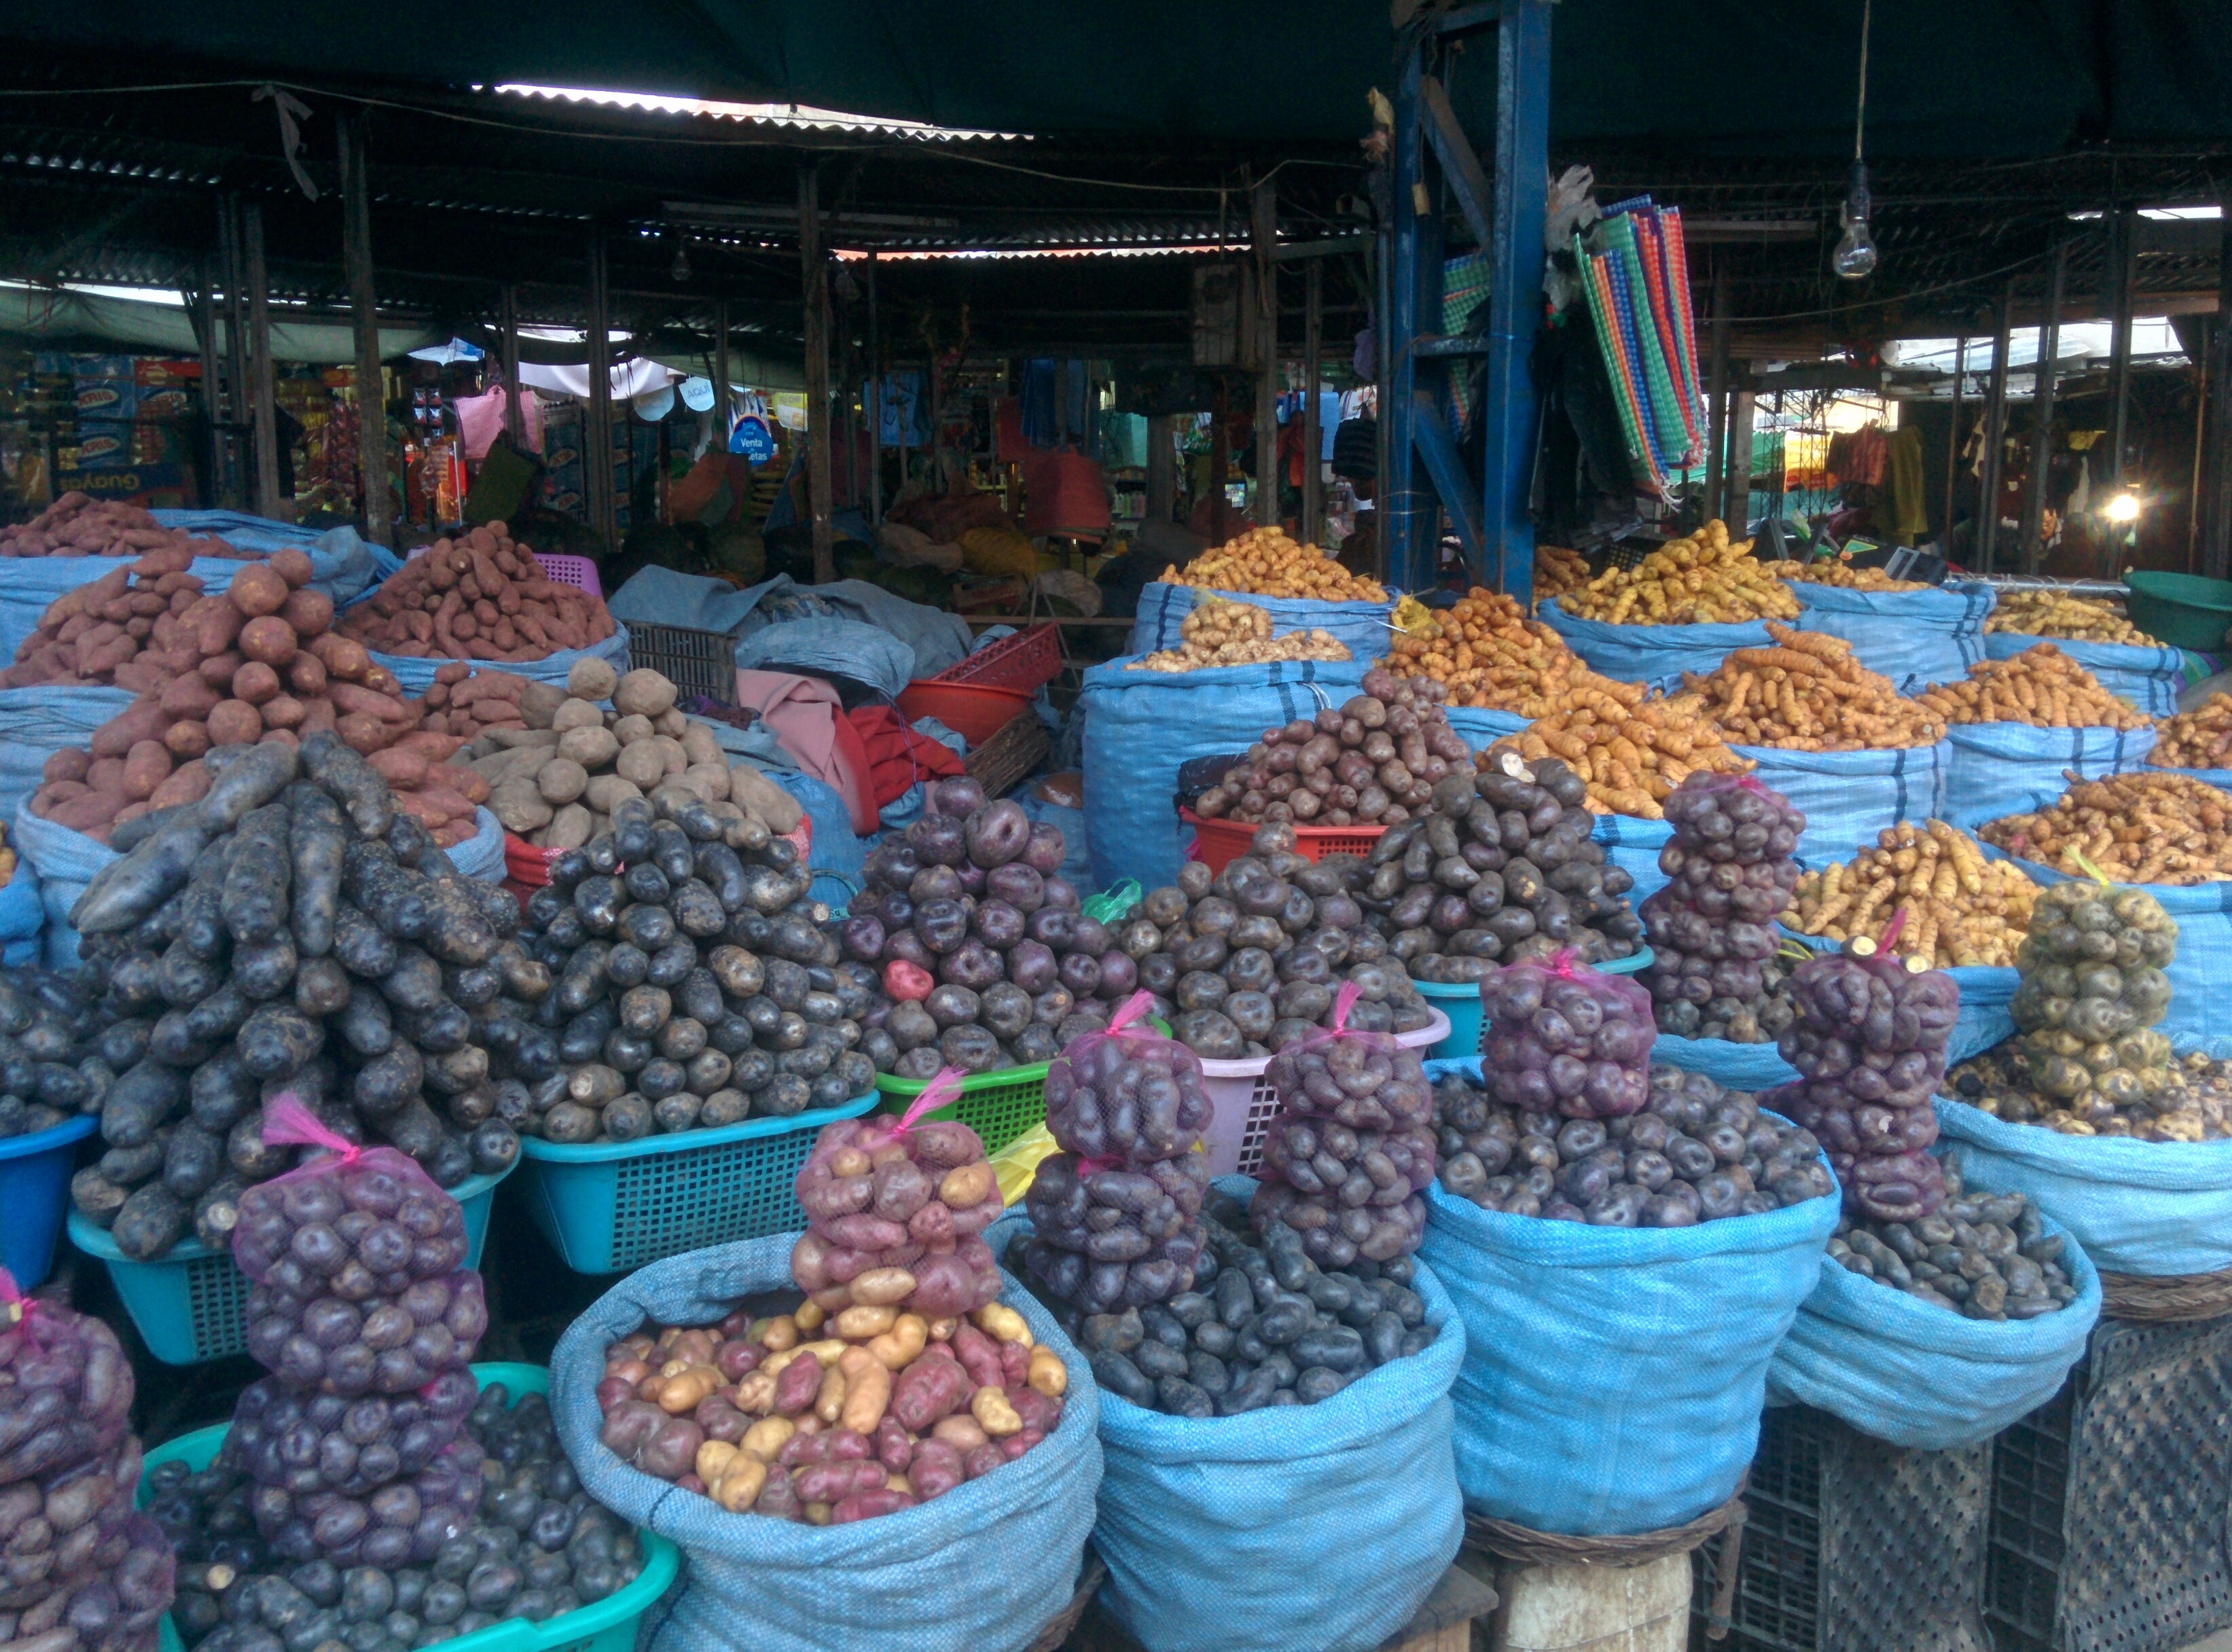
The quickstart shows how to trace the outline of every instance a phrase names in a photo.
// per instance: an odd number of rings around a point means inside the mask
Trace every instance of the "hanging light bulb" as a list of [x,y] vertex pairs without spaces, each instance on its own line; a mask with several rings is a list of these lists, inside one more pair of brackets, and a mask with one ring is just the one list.
[[692,270],[687,250],[686,239],[678,236],[676,250],[670,271],[672,279],[678,283],[686,282],[691,278]]
[[1848,280],[1862,280],[1872,273],[1878,259],[1870,227],[1872,200],[1865,164],[1856,159],[1848,172],[1847,193],[1839,211],[1843,234],[1833,255],[1833,265],[1838,276]]

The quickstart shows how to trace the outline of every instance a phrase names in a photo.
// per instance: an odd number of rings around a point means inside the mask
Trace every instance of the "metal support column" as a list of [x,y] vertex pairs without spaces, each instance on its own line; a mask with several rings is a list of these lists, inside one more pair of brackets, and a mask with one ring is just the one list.
[[1256,371],[1254,417],[1256,457],[1255,521],[1261,526],[1275,527],[1281,522],[1276,407],[1280,390],[1277,273],[1270,255],[1276,242],[1275,191],[1268,179],[1255,185],[1251,194],[1251,237],[1255,256],[1257,337],[1255,348]]
[[1948,555],[1953,554],[1953,531],[1955,523],[1957,477],[1963,440],[1963,399],[1969,341],[1966,333],[1957,338],[1956,366],[1950,407],[1946,464],[1945,510],[1941,541]]
[[[1750,485],[1755,395],[1750,389],[1736,388],[1732,394],[1729,422],[1728,449],[1723,488],[1723,517],[1732,537],[1741,539],[1749,532]],[[1739,385],[1749,381],[1749,362],[1731,363],[1733,380]]]
[[2040,333],[2034,378],[2034,419],[2029,474],[2021,529],[2022,571],[2036,573],[2044,549],[2043,522],[2052,451],[2051,437],[2056,386],[2060,314],[2064,300],[2069,244],[2065,241],[2056,246],[2049,270],[2049,282]]
[[1307,262],[1305,274],[1304,402],[1301,425],[1302,467],[1300,535],[1305,543],[1318,543],[1322,534],[1321,484],[1323,473],[1320,403],[1322,373],[1322,261],[1314,258]]
[[869,479],[869,520],[872,526],[880,526],[883,519],[883,492],[880,434],[883,379],[877,281],[878,256],[873,249],[867,253],[866,263],[866,358],[865,411],[870,459]]
[[250,201],[241,206],[244,270],[243,275],[248,308],[247,389],[254,435],[256,512],[268,518],[280,518],[291,502],[281,498],[277,454],[276,413],[270,348],[268,278],[263,219],[259,203]]
[[2124,211],[2112,217],[2109,275],[2112,287],[2110,394],[2111,486],[2122,484],[2127,460],[2125,450],[2136,267],[2137,213]]
[[831,509],[831,453],[827,271],[823,247],[818,160],[802,165],[799,177],[800,242],[804,323],[804,366],[807,382],[808,469],[814,580],[819,584],[831,583],[835,577]]
[[224,417],[220,377],[220,357],[213,289],[217,262],[205,255],[199,259],[192,313],[202,365],[200,396],[206,438],[199,459],[201,470],[200,496],[204,503],[213,504],[222,497],[222,480],[224,474],[224,438],[220,427]]
[[2232,568],[2232,199],[2227,199],[2220,243],[2220,279],[2218,307],[2211,329],[2206,398],[2212,404],[2206,462],[2201,472],[2201,487],[2208,502],[2204,515],[2199,572],[2222,580]]
[[244,294],[240,205],[237,195],[225,194],[218,198],[219,249],[225,297],[225,346],[222,428],[219,440],[223,454],[223,502],[230,509],[250,509],[250,487],[243,438],[250,426],[247,363],[247,307]]
[[[1405,588],[1430,589],[1437,577],[1441,501],[1424,475],[1418,451],[1420,425],[1424,418],[1440,418],[1438,407],[1420,405],[1415,341],[1421,331],[1438,327],[1442,248],[1441,210],[1426,181],[1419,90],[1423,74],[1422,52],[1414,49],[1405,58],[1396,88],[1392,185],[1393,227],[1390,244],[1385,321],[1377,338],[1386,388],[1379,413],[1386,442],[1377,506],[1387,577]],[[1422,306],[1421,297],[1430,292],[1432,302]]]
[[583,447],[586,501],[590,525],[607,555],[619,550],[614,476],[608,273],[604,231],[598,228],[592,232],[589,245],[587,427]]
[[1709,520],[1724,518],[1722,506],[1727,420],[1726,397],[1730,327],[1726,264],[1716,256],[1713,277],[1707,392],[1708,435],[1703,514]]
[[367,111],[344,113],[338,126],[343,200],[344,256],[354,327],[354,358],[359,429],[359,460],[367,539],[373,544],[392,546],[393,507],[388,460],[373,256],[371,237]]
[[1995,571],[2001,524],[2001,485],[2003,469],[2008,371],[2008,360],[2011,346],[2013,283],[2001,295],[1995,322],[1991,372],[1984,424],[1985,450],[1980,479],[1980,496],[1976,570],[1985,574]]
[[1173,415],[1151,415],[1147,420],[1146,520],[1167,525],[1172,521],[1176,497],[1176,463]]
[[1509,0],[1498,29],[1498,91],[1488,366],[1484,407],[1486,452],[1483,515],[1483,573],[1491,586],[1531,607],[1534,582],[1534,528],[1530,508],[1539,405],[1531,372],[1532,355],[1541,318],[1547,187],[1552,6],[1548,0]]
[[516,447],[523,452],[526,448],[526,426],[520,375],[518,301],[516,286],[508,283],[501,289],[499,303],[501,367],[505,394],[505,431]]

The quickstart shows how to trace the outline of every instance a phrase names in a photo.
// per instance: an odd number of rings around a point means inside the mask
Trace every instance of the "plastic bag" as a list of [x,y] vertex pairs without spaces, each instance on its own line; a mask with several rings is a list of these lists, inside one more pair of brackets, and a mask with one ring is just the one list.
[[176,1562],[171,1545],[153,1519],[133,1513],[117,1528],[114,1563],[93,1573],[60,1581],[36,1603],[9,1616],[14,1625],[14,1644],[41,1643],[51,1634],[71,1652],[152,1652],[158,1623],[174,1599]]
[[1488,1033],[1486,1070],[1489,1092],[1499,1101],[1523,1111],[1582,1118],[1622,1118],[1641,1111],[1650,1097],[1649,1061],[1655,1036],[1651,994],[1630,980],[1573,967],[1574,952],[1560,953],[1548,967],[1530,959],[1501,969],[1483,981],[1481,993]]
[[129,1546],[128,1526],[143,1460],[137,1439],[128,1435],[114,1449],[48,1476],[18,1480],[0,1491],[0,1612],[29,1610],[57,1590],[70,1590],[121,1565]]
[[1133,1166],[1192,1153],[1214,1114],[1203,1086],[1200,1059],[1191,1049],[1139,1022],[1152,1005],[1151,994],[1134,993],[1112,1014],[1105,1031],[1074,1037],[1049,1066],[1045,1085],[1048,1125],[1064,1150],[1094,1159],[1119,1159]]
[[469,1370],[453,1365],[416,1392],[346,1399],[335,1396],[298,1392],[275,1378],[264,1378],[243,1391],[221,1454],[221,1464],[299,1494],[328,1490],[348,1497],[363,1497],[399,1477],[419,1474],[459,1436],[477,1398],[477,1383]]
[[[1932,1098],[1943,1081],[1946,1048],[1959,1012],[1959,989],[1943,970],[1911,971],[1885,951],[1868,957],[1832,953],[1810,959],[1793,973],[1790,994],[1797,1018],[1778,1041],[1781,1053],[1803,1076],[1759,1095],[1759,1105],[1781,1112],[1815,1136],[1829,1156],[1850,1209],[1880,1221],[1907,1221],[1936,1213],[1944,1198],[1939,1164],[1926,1150],[1937,1138]],[[1885,943],[1894,943],[1901,920],[1895,918]]]
[[1697,772],[1686,778],[1665,800],[1664,812],[1673,832],[1658,860],[1670,882],[1644,902],[1640,910],[1655,961],[1638,975],[1655,1003],[1659,1030],[1686,1037],[1723,1037],[1745,1043],[1768,1043],[1787,1021],[1788,1011],[1773,996],[1781,974],[1774,962],[1778,943],[1774,928],[1800,875],[1794,856],[1807,820],[1781,795],[1749,777]]
[[[1388,1034],[1349,1030],[1346,1025],[1359,989],[1351,982],[1340,990],[1330,1029],[1314,1028],[1282,1046],[1266,1070],[1286,1111],[1271,1120],[1263,1146],[1263,1181],[1250,1203],[1250,1219],[1260,1233],[1277,1221],[1299,1234],[1306,1254],[1326,1269],[1348,1267],[1359,1258],[1382,1263],[1414,1253],[1424,1235],[1424,1204],[1419,1195],[1434,1176],[1433,1094],[1418,1055]],[[1351,1184],[1368,1189],[1359,1198]]]
[[247,1347],[250,1355],[289,1385],[347,1399],[370,1394],[402,1395],[419,1390],[445,1372],[468,1364],[489,1322],[483,1289],[477,1272],[461,1269],[444,1278],[414,1280],[396,1297],[357,1304],[331,1294],[305,1299],[256,1285],[249,1294]]
[[443,1545],[466,1530],[478,1507],[483,1487],[482,1449],[468,1434],[456,1440],[417,1474],[393,1480],[362,1499],[322,1490],[297,1494],[285,1487],[256,1482],[250,1498],[257,1527],[276,1558],[301,1563],[322,1558],[343,1568],[366,1565],[384,1570],[432,1560]]
[[956,1099],[963,1073],[947,1067],[929,1082],[895,1122],[885,1115],[840,1120],[823,1127],[794,1185],[809,1226],[793,1248],[792,1268],[797,1286],[809,1292],[847,1283],[871,1268],[905,1268],[916,1279],[914,1291],[898,1305],[935,1318],[969,1312],[996,1299],[1000,1291],[997,1267],[980,1235],[1002,1213],[1001,1194],[981,1140],[971,1128],[957,1121],[917,1122]]
[[68,1468],[113,1449],[125,1438],[135,1390],[132,1369],[112,1330],[97,1319],[21,1295],[10,1273],[0,1271],[0,1485]]

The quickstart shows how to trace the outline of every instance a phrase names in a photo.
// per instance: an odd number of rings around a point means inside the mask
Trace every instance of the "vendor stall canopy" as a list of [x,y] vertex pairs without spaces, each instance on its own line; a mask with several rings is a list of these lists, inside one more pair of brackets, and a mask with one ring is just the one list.
[[[1388,12],[1372,0],[1089,0],[1055,8],[1025,0],[929,6],[916,0],[717,0],[682,7],[565,5],[522,11],[479,0],[412,10],[406,25],[392,8],[237,0],[222,7],[122,0],[101,6],[20,3],[0,17],[0,37],[18,49],[94,55],[116,68],[118,83],[225,70],[310,81],[455,86],[526,82],[808,105],[953,127],[1015,133],[1326,141],[1359,135],[1367,87],[1388,83],[1393,55]],[[2232,34],[2207,0],[1880,0],[1874,10],[1869,149],[1872,155],[2040,154],[2078,143],[2179,144],[2226,135],[2232,124]],[[1554,30],[1554,139],[1560,143],[1654,139],[1759,153],[1831,153],[1847,145],[1860,0],[1794,6],[1734,0],[1566,0]],[[1398,16],[1456,6],[1459,0],[1395,0]],[[1493,63],[1483,62],[1476,86],[1493,88]]]

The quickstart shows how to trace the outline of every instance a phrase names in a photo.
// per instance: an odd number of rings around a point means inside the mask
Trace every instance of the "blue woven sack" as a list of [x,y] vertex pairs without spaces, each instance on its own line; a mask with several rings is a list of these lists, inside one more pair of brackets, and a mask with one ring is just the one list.
[[[2177,951],[2165,973],[2173,992],[2167,1011],[2155,1027],[2182,1051],[2198,1044],[2232,1039],[2232,879],[2186,886],[2131,884],[2154,898],[2178,926]],[[2041,885],[2069,881],[2069,874],[2007,854],[1989,843],[1981,845],[1988,858],[2012,859],[2028,877]]]
[[2073,1236],[2096,1267],[2112,1273],[2153,1278],[2212,1273],[2232,1267],[2232,1140],[2189,1143],[2068,1135],[2042,1126],[2007,1123],[1964,1103],[1941,1095],[1935,1103],[1945,1156],[1957,1168],[1963,1183],[1983,1190],[2022,1192]]
[[2037,728],[2011,722],[1951,726],[1948,732],[1949,759],[1943,819],[1967,829],[2008,815],[2029,813],[2048,807],[2067,789],[2067,770],[2084,780],[2096,780],[2139,768],[2157,740],[2153,728],[2125,730],[2098,726],[2067,729]]
[[1969,667],[1986,658],[1983,624],[1996,602],[1992,588],[1980,583],[1953,583],[1917,592],[1873,592],[1793,580],[1791,586],[1803,610],[1794,627],[1849,641],[1859,664],[1889,679],[1900,695],[1911,696],[1931,684],[1963,679]]
[[2106,690],[2151,717],[2165,717],[2176,713],[2177,696],[2186,684],[2183,654],[2177,648],[2161,645],[2134,645],[2080,641],[2002,632],[1985,637],[1987,657],[1994,660],[2011,658],[2041,642],[2048,642],[2091,674]]
[[1393,604],[1275,598],[1239,593],[1197,590],[1193,586],[1152,581],[1142,586],[1126,652],[1134,656],[1181,646],[1183,620],[1201,600],[1218,598],[1242,602],[1262,609],[1270,616],[1274,637],[1315,629],[1323,631],[1349,648],[1357,663],[1368,664],[1387,656],[1393,633]]
[[1087,1363],[1031,1296],[1009,1279],[1002,1297],[1063,1359],[1070,1374],[1062,1420],[1054,1433],[1020,1459],[912,1510],[827,1528],[723,1512],[711,1501],[623,1464],[600,1443],[601,1417],[595,1396],[607,1344],[652,1321],[687,1325],[714,1323],[745,1296],[791,1287],[789,1257],[795,1234],[708,1248],[652,1264],[627,1277],[581,1313],[561,1338],[551,1358],[551,1403],[561,1441],[586,1492],[626,1519],[675,1541],[689,1561],[683,1590],[643,1646],[646,1652],[1009,1652],[1027,1647],[1074,1594],[1101,1474],[1098,1401]]
[[1775,1043],[1742,1044],[1719,1039],[1683,1037],[1662,1032],[1657,1035],[1651,1050],[1651,1061],[1704,1074],[1726,1089],[1754,1093],[1801,1078],[1799,1072],[1781,1057]]
[[125,689],[49,686],[0,690],[0,819],[9,819],[41,782],[45,761],[61,749],[87,747],[94,730],[131,705],[135,696]]
[[[1241,1416],[1195,1421],[1144,1409],[1112,1394],[1100,1397],[1104,1469],[1093,1544],[1111,1574],[1101,1599],[1119,1623],[1149,1652],[1370,1652],[1401,1630],[1427,1598],[1462,1545],[1463,1520],[1451,1447],[1454,1412],[1448,1393],[1465,1354],[1465,1331],[1440,1282],[1422,1265],[1412,1285],[1440,1333],[1424,1351],[1372,1371],[1320,1404],[1261,1409]],[[1252,1177],[1220,1177],[1217,1187],[1245,1202],[1257,1186]],[[1030,1229],[1021,1221],[1003,1222],[1000,1243]]]
[[501,882],[507,875],[503,826],[492,812],[483,806],[476,809],[476,835],[447,850],[452,864],[461,874],[483,881]]
[[37,874],[45,918],[43,958],[49,969],[74,968],[78,961],[78,936],[68,916],[93,877],[118,854],[92,838],[32,814],[26,803],[17,807],[9,834],[21,860],[30,865]]
[[1668,821],[1606,813],[1595,815],[1590,837],[1605,848],[1607,863],[1626,871],[1635,884],[1626,897],[1638,910],[1643,901],[1671,881],[1659,866],[1659,854],[1671,837],[1672,828]]
[[[1428,1225],[1420,1256],[1434,1271],[1466,1325],[1466,1358],[1454,1386],[1457,1470],[1467,1508],[1538,1531],[1582,1536],[1628,1535],[1684,1525],[1733,1495],[1755,1454],[1769,1362],[1802,1303],[1815,1287],[1839,1202],[1833,1195],[1763,1215],[1728,1218],[1681,1229],[1612,1228],[1489,1212],[1445,1192],[1437,1182],[1428,1188]],[[1479,1071],[1474,1061],[1428,1063],[1429,1074]]]
[[1729,651],[1742,648],[1767,648],[1774,645],[1763,623],[1670,625],[1616,625],[1568,616],[1554,598],[1538,604],[1537,618],[1563,637],[1573,651],[1598,672],[1614,680],[1641,684],[1671,693],[1680,690],[1684,672],[1707,674],[1717,669]]
[[1471,752],[1478,754],[1496,741],[1516,735],[1528,727],[1531,720],[1514,713],[1491,709],[1450,706],[1445,708],[1446,720]]
[[2025,1321],[1980,1321],[1866,1279],[1826,1258],[1816,1285],[1776,1352],[1767,1378],[1770,1403],[1806,1404],[1831,1412],[1863,1434],[1901,1448],[1942,1450],[1980,1444],[2053,1398],[2085,1349],[2102,1305],[2099,1275],[2080,1246],[2049,1218],[2045,1229],[2065,1237],[2060,1263],[2080,1294],[2062,1309]]
[[41,883],[36,871],[25,858],[19,855],[16,870],[0,892],[0,962],[12,968],[35,966],[41,962],[40,941],[45,921]]
[[158,510],[152,513],[161,524],[199,535],[220,538],[237,549],[266,555],[288,548],[302,549],[311,557],[313,586],[330,595],[338,607],[400,568],[404,560],[389,549],[363,540],[353,527],[346,525],[318,531],[291,523],[224,509],[206,510]]
[[1191,833],[1176,815],[1174,800],[1180,766],[1197,757],[1238,755],[1269,729],[1340,704],[1359,692],[1366,663],[1285,662],[1171,673],[1126,670],[1127,659],[1089,668],[1083,678],[1085,808],[1093,884],[1106,889],[1129,876],[1150,889],[1174,883]]
[[1784,796],[1807,817],[1799,853],[1809,861],[1849,859],[1857,847],[1873,847],[1879,832],[1901,821],[1918,821],[1943,814],[1950,747],[1943,741],[1930,746],[1843,752],[1814,752],[1762,746],[1731,746],[1729,749],[1756,764],[1752,777]]

